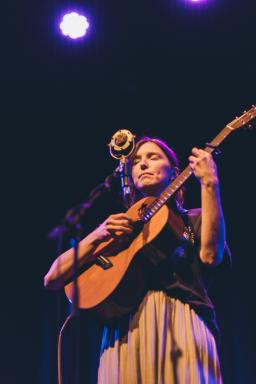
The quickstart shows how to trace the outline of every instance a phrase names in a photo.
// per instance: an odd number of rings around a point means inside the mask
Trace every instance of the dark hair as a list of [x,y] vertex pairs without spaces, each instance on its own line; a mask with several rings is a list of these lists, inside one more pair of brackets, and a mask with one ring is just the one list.
[[[173,149],[171,149],[167,143],[163,140],[155,137],[142,136],[136,143],[135,148],[130,158],[130,163],[132,168],[132,166],[133,160],[137,153],[139,149],[144,143],[151,142],[155,144],[164,152],[168,159],[170,163],[176,170],[176,175],[177,177],[180,172],[179,161],[177,156]],[[177,203],[181,206],[183,205],[183,197],[184,191],[181,187],[175,195],[175,199]],[[133,186],[133,203],[134,203],[138,200],[143,197],[141,193]]]

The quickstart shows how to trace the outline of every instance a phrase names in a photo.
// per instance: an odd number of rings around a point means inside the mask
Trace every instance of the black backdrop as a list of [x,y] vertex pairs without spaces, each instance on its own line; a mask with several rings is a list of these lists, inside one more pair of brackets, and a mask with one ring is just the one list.
[[[167,140],[178,153],[183,167],[187,164],[187,158],[193,145],[201,146],[212,138],[230,121],[255,101],[255,63],[255,22],[256,6],[254,0],[211,0],[201,6],[186,3],[181,0],[158,0],[119,2],[51,0],[19,2],[15,0],[5,5],[2,14],[2,24],[6,30],[1,37],[1,88],[2,93],[1,165],[1,267],[2,306],[1,325],[2,366],[0,376],[2,383],[56,383],[56,324],[63,322],[68,309],[64,295],[60,293],[60,310],[57,311],[56,295],[43,289],[43,277],[54,257],[55,244],[47,240],[47,233],[63,216],[67,209],[86,199],[91,189],[105,178],[118,164],[109,156],[107,145],[113,133],[120,128],[128,128],[138,136],[144,134],[157,135]],[[223,153],[218,162],[223,203],[226,218],[228,239],[233,255],[233,274],[220,280],[213,291],[222,332],[222,364],[226,383],[254,383],[256,324],[254,292],[255,252],[254,248],[255,226],[255,130],[235,132],[222,146]],[[92,24],[88,38],[83,41],[71,43],[59,36],[56,22],[62,10],[73,5],[87,12]],[[83,382],[94,383],[100,330],[94,321],[83,315],[81,371]],[[118,210],[113,197],[105,194],[85,220],[85,231],[99,223],[109,211]],[[199,189],[195,179],[187,183],[186,207],[199,206]],[[72,335],[76,326],[71,326],[66,335],[65,347],[67,378],[72,364]]]

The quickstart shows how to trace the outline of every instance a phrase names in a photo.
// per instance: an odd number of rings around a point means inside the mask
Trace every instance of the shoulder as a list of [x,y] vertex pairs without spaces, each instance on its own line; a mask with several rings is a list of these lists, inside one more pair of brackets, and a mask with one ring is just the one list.
[[[201,233],[201,212],[202,212],[201,208],[192,208],[194,209],[189,209],[186,214],[189,222],[193,229],[194,233],[196,237],[199,241],[200,243]],[[223,254],[223,260],[221,264],[216,268],[220,269],[224,269],[225,268],[230,269],[232,265],[232,255],[229,246],[225,240],[225,244]]]
[[187,215],[190,217],[196,217],[201,216],[201,208],[193,208],[188,210],[187,211]]
[[200,230],[201,224],[201,208],[192,208],[194,209],[189,209],[186,214],[189,222],[192,226],[196,232]]

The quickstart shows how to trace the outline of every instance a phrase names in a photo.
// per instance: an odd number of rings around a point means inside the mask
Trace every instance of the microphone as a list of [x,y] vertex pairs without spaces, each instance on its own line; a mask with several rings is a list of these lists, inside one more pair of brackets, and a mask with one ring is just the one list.
[[111,156],[119,160],[130,156],[135,148],[135,138],[136,136],[132,134],[129,130],[125,129],[120,129],[113,135],[109,144],[108,143],[109,147]]
[[110,153],[112,157],[119,160],[119,174],[121,178],[121,183],[123,194],[123,200],[127,208],[129,208],[131,204],[131,184],[130,167],[128,158],[131,155],[135,148],[135,136],[129,130],[125,129],[120,129],[113,135],[109,144]]

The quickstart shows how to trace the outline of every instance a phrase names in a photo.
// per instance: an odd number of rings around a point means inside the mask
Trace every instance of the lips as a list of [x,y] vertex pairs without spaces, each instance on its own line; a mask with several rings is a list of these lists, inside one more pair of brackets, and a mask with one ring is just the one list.
[[148,172],[144,172],[146,173],[141,173],[143,174],[139,175],[139,179],[140,179],[144,176],[152,176],[153,174]]

